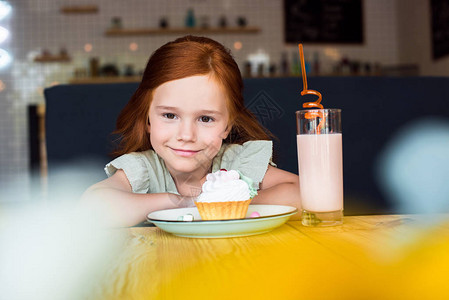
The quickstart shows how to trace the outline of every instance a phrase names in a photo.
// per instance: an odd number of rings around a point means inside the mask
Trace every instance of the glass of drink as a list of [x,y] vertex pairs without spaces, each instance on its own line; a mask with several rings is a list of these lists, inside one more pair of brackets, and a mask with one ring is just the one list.
[[342,152],[341,109],[309,109],[296,112],[297,128],[297,140],[300,192],[302,204],[302,224],[306,226],[330,226],[343,224],[343,175]]

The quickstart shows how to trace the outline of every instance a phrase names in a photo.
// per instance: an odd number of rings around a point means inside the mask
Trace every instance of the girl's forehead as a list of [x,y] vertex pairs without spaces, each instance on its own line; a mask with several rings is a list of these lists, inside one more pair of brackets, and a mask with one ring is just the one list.
[[161,85],[155,89],[151,105],[152,107],[159,106],[173,106],[185,108],[194,107],[208,109],[226,109],[226,94],[221,85],[209,75],[197,75],[167,82]]

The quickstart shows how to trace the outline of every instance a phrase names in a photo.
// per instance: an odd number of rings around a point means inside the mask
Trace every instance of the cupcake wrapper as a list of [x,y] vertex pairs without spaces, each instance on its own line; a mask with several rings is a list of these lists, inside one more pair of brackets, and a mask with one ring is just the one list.
[[237,219],[241,219],[245,218],[251,199],[247,199],[249,200],[241,201],[215,202],[195,202],[202,220],[218,220]]

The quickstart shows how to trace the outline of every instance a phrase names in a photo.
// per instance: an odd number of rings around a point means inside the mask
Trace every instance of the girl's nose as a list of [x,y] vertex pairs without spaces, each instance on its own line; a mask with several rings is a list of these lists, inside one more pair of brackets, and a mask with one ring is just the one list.
[[196,128],[194,123],[185,121],[181,122],[178,130],[177,139],[178,141],[191,142],[195,142],[196,140]]

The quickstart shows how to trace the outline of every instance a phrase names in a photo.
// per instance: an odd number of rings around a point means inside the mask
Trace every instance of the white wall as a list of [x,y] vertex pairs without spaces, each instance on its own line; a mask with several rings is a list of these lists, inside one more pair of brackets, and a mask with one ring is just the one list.
[[[125,27],[157,27],[161,15],[168,16],[172,27],[182,27],[187,8],[193,6],[197,17],[208,15],[212,25],[216,25],[220,15],[225,15],[231,25],[235,24],[235,17],[242,15],[247,18],[249,25],[261,27],[260,34],[210,35],[232,49],[234,41],[242,41],[243,47],[240,51],[232,50],[237,61],[241,67],[249,55],[260,50],[268,54],[272,63],[279,64],[281,53],[287,51],[290,58],[297,50],[297,45],[285,45],[283,33],[283,0],[225,0],[221,1],[203,0],[126,0],[10,0],[14,13],[0,24],[11,29],[11,38],[0,46],[12,51],[14,58],[13,64],[0,72],[1,79],[6,88],[0,92],[0,187],[9,185],[12,180],[18,178],[27,187],[28,154],[26,108],[29,103],[43,103],[42,90],[55,82],[66,83],[72,77],[75,68],[87,68],[89,57],[98,56],[102,64],[110,62],[117,64],[122,70],[126,64],[133,64],[137,70],[143,69],[150,54],[162,44],[175,38],[175,36],[155,36],[110,38],[103,36],[113,16],[120,16]],[[364,0],[365,43],[360,45],[322,45],[304,44],[306,56],[312,58],[313,52],[319,52],[324,72],[330,71],[337,58],[344,56],[364,62],[392,65],[407,63],[419,63],[423,75],[449,76],[449,56],[433,62],[430,53],[430,14],[427,0]],[[72,59],[71,63],[63,64],[56,63],[46,64],[34,63],[31,58],[45,48],[56,54],[61,47],[66,47]],[[90,15],[66,15],[59,13],[60,6],[66,5],[93,4],[99,5],[99,13]],[[87,54],[83,48],[86,43],[92,44],[93,51]],[[138,51],[130,51],[128,47],[133,42],[139,45]]]
[[431,45],[432,39],[431,34],[431,16],[430,1],[418,0],[397,0],[398,10],[398,29],[400,60],[401,63],[417,63],[421,69],[421,75],[426,76],[449,76],[449,56],[444,57],[434,60],[432,57],[432,49]]

